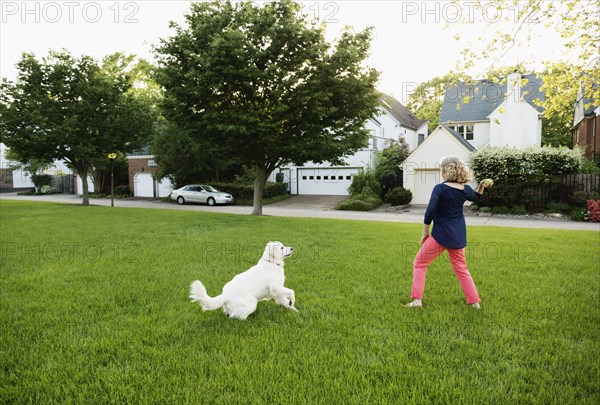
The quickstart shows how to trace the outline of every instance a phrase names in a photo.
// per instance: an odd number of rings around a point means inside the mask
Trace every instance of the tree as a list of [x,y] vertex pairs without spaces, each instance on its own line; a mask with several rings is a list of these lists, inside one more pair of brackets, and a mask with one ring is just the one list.
[[[545,108],[544,115],[546,119],[543,137],[544,142],[554,145],[569,145],[571,141],[570,133],[577,92],[580,84],[584,92],[583,97],[590,102],[586,105],[600,105],[600,54],[598,46],[600,42],[600,0],[564,0],[560,1],[532,0],[525,1],[515,0],[496,0],[492,2],[477,1],[468,3],[472,9],[470,13],[465,13],[462,20],[464,24],[482,23],[477,44],[471,43],[467,44],[457,65],[458,72],[465,72],[474,66],[476,61],[487,61],[490,67],[504,64],[504,59],[520,46],[531,44],[536,28],[541,26],[552,27],[565,41],[560,54],[565,56],[565,60],[552,62],[545,61],[542,90],[546,96],[545,100],[539,100],[539,105]],[[483,16],[479,19],[471,18],[475,15]],[[460,7],[461,3],[457,0],[452,0]]]
[[75,58],[65,51],[51,53],[40,62],[33,54],[24,54],[17,65],[18,75],[15,83],[5,80],[1,83],[0,110],[0,127],[1,141],[22,158],[28,161],[62,159],[83,179],[82,205],[89,205],[87,178],[95,162],[106,159],[108,153],[117,151],[128,152],[140,148],[152,133],[154,122],[152,110],[144,99],[131,92],[132,82],[126,72],[115,70],[111,75],[102,69],[90,56]]
[[399,141],[392,144],[389,147],[378,153],[378,163],[375,171],[375,175],[381,185],[382,193],[382,198],[390,190],[395,187],[401,187],[403,184],[403,175],[401,165],[404,160],[410,155],[408,145],[403,137],[400,137]]
[[369,52],[371,29],[356,34],[346,30],[333,47],[324,40],[324,29],[311,24],[301,15],[299,5],[289,0],[260,4],[248,2],[233,4],[229,2],[193,3],[186,17],[187,28],[171,23],[176,32],[174,36],[162,40],[156,52],[160,64],[156,79],[165,89],[164,114],[189,140],[223,161],[235,160],[255,171],[253,215],[262,215],[262,190],[270,173],[282,164],[329,161],[339,165],[343,156],[354,152],[366,144],[368,137],[364,122],[376,113],[378,98],[374,88],[378,75],[376,71],[362,65]]
[[413,93],[409,94],[407,108],[415,114],[419,120],[429,120],[428,127],[430,133],[438,126],[443,102],[448,86],[455,86],[458,82],[466,80],[466,76],[451,72],[445,74],[447,75],[435,77],[418,85]]

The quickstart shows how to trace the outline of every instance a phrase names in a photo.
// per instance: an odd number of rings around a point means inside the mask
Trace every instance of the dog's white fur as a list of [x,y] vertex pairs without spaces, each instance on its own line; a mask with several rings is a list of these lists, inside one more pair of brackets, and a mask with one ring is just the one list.
[[193,302],[198,302],[204,311],[222,308],[224,312],[231,317],[243,320],[255,311],[259,300],[274,299],[276,303],[296,312],[295,305],[295,295],[294,291],[284,286],[284,259],[292,254],[293,248],[284,246],[281,242],[268,242],[262,256],[256,265],[244,272],[237,275],[223,287],[221,294],[213,298],[208,295],[205,287],[200,281],[196,280],[191,285],[190,297]]

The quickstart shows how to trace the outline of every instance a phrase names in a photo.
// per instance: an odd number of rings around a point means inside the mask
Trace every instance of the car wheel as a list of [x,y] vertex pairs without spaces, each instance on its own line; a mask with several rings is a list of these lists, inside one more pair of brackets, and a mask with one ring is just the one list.
[[207,204],[210,206],[214,206],[215,204],[215,199],[211,197],[209,199],[208,197]]
[[177,199],[177,203],[180,205],[186,204],[185,203],[185,199],[181,196],[180,195]]

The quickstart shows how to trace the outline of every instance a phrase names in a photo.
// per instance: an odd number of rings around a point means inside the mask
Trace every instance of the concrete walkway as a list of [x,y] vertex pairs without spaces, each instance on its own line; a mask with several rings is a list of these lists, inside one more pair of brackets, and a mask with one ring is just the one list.
[[[263,215],[272,216],[318,218],[395,222],[422,224],[425,208],[424,206],[412,207],[402,212],[386,212],[382,210],[368,212],[346,211],[339,211],[324,203],[315,204],[315,208],[310,208],[307,200],[303,199],[301,204],[286,203],[282,202],[263,207]],[[594,223],[552,219],[535,219],[507,218],[495,216],[488,216],[466,215],[467,226],[486,226],[572,230],[600,231],[600,224]],[[210,206],[196,204],[192,205],[179,205],[173,202],[166,202],[156,199],[129,198],[114,200],[115,207],[128,208],[148,208],[214,212],[244,215],[250,215],[252,211],[252,206]],[[20,196],[15,193],[0,194],[0,200],[16,200],[39,201],[74,204],[81,204],[81,198],[75,195],[67,194],[59,194],[47,196]],[[110,198],[90,199],[90,205],[103,206],[110,206]]]

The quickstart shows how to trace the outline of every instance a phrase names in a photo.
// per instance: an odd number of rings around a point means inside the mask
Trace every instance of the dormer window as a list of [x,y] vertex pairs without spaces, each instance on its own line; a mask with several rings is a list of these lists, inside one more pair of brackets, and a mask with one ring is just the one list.
[[474,134],[473,125],[453,125],[455,126],[450,126],[450,128],[459,133],[465,139],[470,141],[474,139]]

